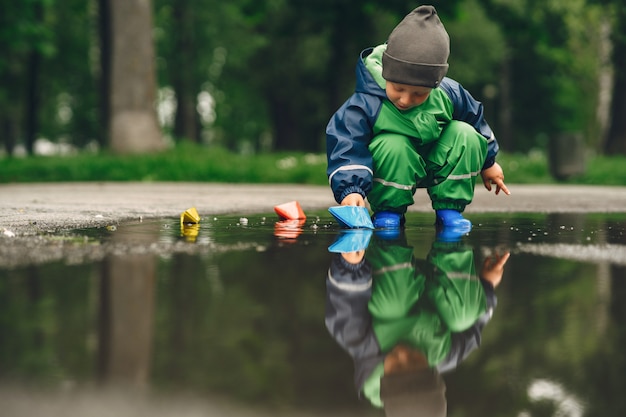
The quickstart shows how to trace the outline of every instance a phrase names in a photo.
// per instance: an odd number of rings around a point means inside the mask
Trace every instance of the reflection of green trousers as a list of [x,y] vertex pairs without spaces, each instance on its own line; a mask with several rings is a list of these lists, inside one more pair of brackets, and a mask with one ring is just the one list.
[[368,146],[374,162],[374,184],[367,198],[374,212],[386,210],[404,213],[409,205],[414,203],[413,196],[417,188],[427,188],[434,209],[453,209],[461,211],[473,200],[475,180],[480,171],[485,160],[487,149],[487,140],[468,124],[458,121],[451,121],[443,130],[439,138],[433,142],[422,145],[416,140],[401,134],[384,132],[377,135]]
[[[449,331],[460,332],[470,327],[486,310],[486,297],[480,280],[476,273],[473,249],[461,246],[445,244],[441,245],[435,244],[428,257],[428,261],[417,262],[413,259],[412,248],[397,245],[381,246],[374,240],[365,254],[372,267],[374,279],[368,308],[374,321],[377,335],[381,338],[383,328],[385,335],[393,340],[386,341],[378,340],[383,345],[396,343],[400,338],[410,342],[412,338],[411,334],[424,336],[424,332],[440,332],[442,324]],[[419,316],[424,315],[430,317],[433,312],[439,319],[433,321],[434,328],[423,328],[424,322]],[[421,329],[412,327],[420,323]],[[421,263],[423,270],[416,266]],[[400,330],[408,332],[403,334]]]
[[461,332],[472,326],[477,319],[485,312],[487,307],[486,298],[482,284],[476,272],[474,260],[474,254],[472,249],[443,244],[439,246],[436,242],[428,257],[429,264],[433,265],[432,276],[427,282],[426,291],[427,296],[448,328],[454,332]]

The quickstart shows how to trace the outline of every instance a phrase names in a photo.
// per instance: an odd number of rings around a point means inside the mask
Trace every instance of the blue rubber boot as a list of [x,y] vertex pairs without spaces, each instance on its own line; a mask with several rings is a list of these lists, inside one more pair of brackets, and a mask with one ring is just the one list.
[[471,222],[463,217],[461,213],[455,210],[445,209],[436,211],[437,239],[441,241],[451,242],[458,241],[464,235],[470,232],[472,228]]
[[373,224],[376,230],[375,232],[378,237],[384,240],[392,240],[397,239],[400,235],[401,229],[404,225],[405,221],[404,215],[395,212],[385,211],[381,211],[375,213],[372,217]]
[[375,213],[372,217],[374,228],[379,229],[397,229],[401,228],[404,224],[405,219],[403,215],[399,213],[388,211],[381,211]]
[[445,209],[441,210],[436,210],[436,224],[445,227],[452,227],[466,229],[471,230],[472,225],[470,221],[464,218],[460,212],[455,210],[449,209]]

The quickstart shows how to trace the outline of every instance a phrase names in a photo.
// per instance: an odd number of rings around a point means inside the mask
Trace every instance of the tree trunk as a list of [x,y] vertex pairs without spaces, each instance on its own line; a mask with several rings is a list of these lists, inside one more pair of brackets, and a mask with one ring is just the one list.
[[16,143],[17,132],[18,130],[15,121],[9,116],[0,116],[0,137],[3,137],[4,148],[6,152],[11,157],[13,154]]
[[615,24],[613,36],[613,55],[614,77],[613,96],[611,110],[611,122],[605,146],[605,153],[610,154],[619,154],[626,155],[626,94],[623,93],[626,91],[626,6],[616,5],[615,9],[618,15],[615,19]]
[[[33,154],[34,148],[34,144],[39,129],[38,118],[40,103],[40,82],[41,54],[37,48],[33,47],[29,55],[28,61],[27,90],[25,117],[25,144],[26,150],[29,155]],[[41,3],[34,3],[35,24],[40,25],[43,21],[43,7]]]
[[110,128],[109,124],[110,120],[110,96],[109,96],[111,76],[111,15],[111,5],[109,0],[98,0],[98,15],[100,43],[100,63],[99,96],[100,111],[99,115],[100,119],[100,124],[104,130],[98,137],[100,147],[105,147],[110,136],[109,135]]
[[177,104],[173,134],[176,139],[188,139],[198,143],[200,138],[198,129],[196,104],[195,73],[194,45],[192,9],[188,1],[179,0],[173,3],[174,28],[173,32],[174,40],[174,47],[177,54],[177,63],[169,66],[171,70],[171,77],[176,96]]
[[110,110],[110,146],[113,151],[120,154],[143,153],[165,149],[165,143],[158,124],[155,106],[156,100],[155,57],[152,33],[153,28],[152,17],[152,0],[110,0],[112,42],[111,47]]
[[512,105],[511,88],[511,75],[510,60],[508,57],[503,60],[500,76],[500,104],[498,112],[498,129],[494,133],[502,150],[512,151],[513,149]]
[[274,128],[274,135],[275,139],[274,146],[274,150],[279,151],[290,151],[302,149],[302,132],[298,132],[297,119],[293,112],[293,106],[278,95],[269,97],[270,107],[270,112],[272,119],[272,124]]
[[614,72],[612,66],[612,60],[611,53],[612,49],[611,30],[611,24],[608,16],[603,16],[600,22],[598,51],[599,65],[597,101],[596,113],[598,132],[597,142],[594,142],[594,147],[599,150],[607,143],[608,132],[610,120],[612,96],[614,80]]

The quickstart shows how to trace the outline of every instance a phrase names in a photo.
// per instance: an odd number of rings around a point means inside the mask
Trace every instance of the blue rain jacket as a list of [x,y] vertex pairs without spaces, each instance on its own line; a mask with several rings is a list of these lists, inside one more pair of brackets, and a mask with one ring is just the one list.
[[[338,109],[329,122],[326,129],[328,167],[327,174],[335,200],[339,203],[350,193],[359,193],[365,198],[372,188],[373,162],[368,146],[373,137],[373,129],[383,103],[387,99],[385,90],[379,86],[365,65],[364,59],[373,52],[374,48],[369,48],[361,52],[356,69],[356,85],[354,94]],[[450,100],[453,110],[452,118],[470,124],[488,140],[488,153],[482,169],[486,169],[494,164],[499,147],[491,129],[483,117],[483,105],[457,82],[445,76],[438,88],[442,89]]]

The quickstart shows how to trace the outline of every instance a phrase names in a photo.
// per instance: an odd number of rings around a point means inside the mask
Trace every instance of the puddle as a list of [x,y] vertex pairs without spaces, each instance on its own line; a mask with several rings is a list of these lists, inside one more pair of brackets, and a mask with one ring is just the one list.
[[[65,415],[125,415],[216,415],[253,416],[266,415],[393,415],[393,407],[447,410],[447,415],[612,415],[626,407],[619,392],[626,383],[626,366],[621,349],[626,339],[624,296],[626,292],[626,216],[565,214],[470,215],[474,229],[457,243],[438,241],[431,214],[409,213],[405,232],[397,239],[362,232],[346,239],[339,248],[367,249],[352,256],[331,252],[343,234],[326,211],[299,222],[277,222],[274,214],[204,217],[197,228],[182,228],[178,219],[138,222],[87,230],[76,230],[36,240],[20,251],[4,247],[0,275],[0,397],[10,415],[37,415],[53,404]],[[510,258],[499,265],[484,261],[508,253]],[[478,276],[496,278],[494,290]],[[365,389],[360,399],[355,384]]]

